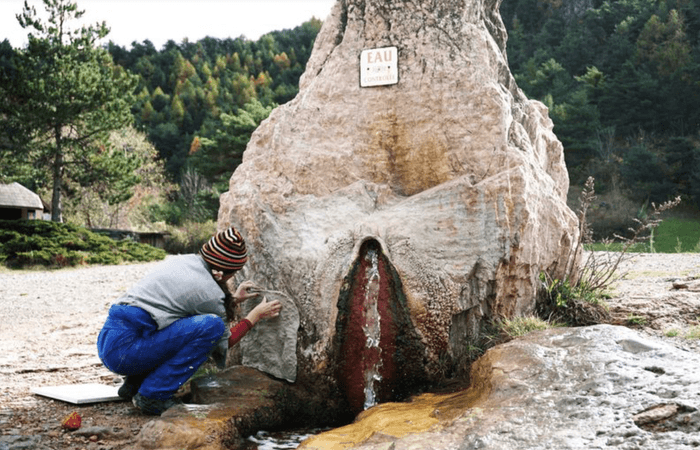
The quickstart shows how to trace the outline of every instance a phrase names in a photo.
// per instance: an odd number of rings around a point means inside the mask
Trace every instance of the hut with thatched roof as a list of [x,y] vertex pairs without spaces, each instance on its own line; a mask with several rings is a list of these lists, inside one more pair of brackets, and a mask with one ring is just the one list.
[[42,219],[44,208],[44,204],[40,197],[35,193],[16,182],[9,184],[0,184],[0,220],[35,219]]

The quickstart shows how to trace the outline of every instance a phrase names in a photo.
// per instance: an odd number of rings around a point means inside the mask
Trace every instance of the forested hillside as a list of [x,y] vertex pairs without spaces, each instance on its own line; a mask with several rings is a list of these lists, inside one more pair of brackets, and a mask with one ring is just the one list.
[[[519,85],[527,95],[548,105],[556,134],[563,143],[572,185],[579,187],[590,174],[596,178],[596,191],[605,199],[599,205],[633,215],[651,201],[660,202],[681,194],[687,207],[700,205],[700,7],[697,0],[502,0],[501,13],[508,32],[507,53],[510,67]],[[132,106],[135,128],[151,141],[176,188],[169,191],[167,201],[151,201],[145,219],[173,224],[215,219],[219,196],[240,160],[251,134],[273,108],[293,98],[322,22],[314,18],[291,30],[274,31],[253,42],[244,38],[218,40],[209,37],[197,42],[169,42],[160,50],[147,40],[125,48],[110,43],[106,49],[115,64],[137,79]],[[44,187],[42,162],[12,156],[23,154],[7,133],[0,133],[0,156],[0,180],[18,181],[35,190]],[[14,50],[7,41],[0,43],[0,78],[17,81]],[[11,103],[21,101],[14,91],[2,89],[8,118],[13,112]],[[67,197],[80,197],[80,190],[71,191],[69,179],[65,186]],[[624,229],[624,222],[612,224],[609,231]],[[94,210],[94,206],[84,205],[83,210]]]
[[167,171],[180,188],[170,204],[151,208],[153,219],[174,223],[193,220],[200,221],[215,218],[218,207],[218,195],[227,188],[228,179],[238,165],[251,134],[275,107],[292,99],[298,91],[299,79],[310,56],[315,38],[321,26],[321,20],[313,18],[294,29],[270,32],[254,42],[242,37],[223,40],[208,38],[196,42],[168,43],[159,51],[148,41],[134,44],[128,49],[110,43],[108,49],[115,63],[140,77],[136,92],[137,102],[132,108],[136,127],[144,131],[159,152]]
[[509,35],[507,46],[509,64],[518,84],[529,97],[541,100],[549,107],[557,135],[564,144],[567,164],[573,183],[581,184],[587,176],[594,175],[598,191],[619,190],[636,203],[648,200],[659,202],[679,194],[690,204],[700,202],[700,7],[696,0],[503,0],[501,13]]
[[[177,180],[188,159],[201,174],[210,179],[230,174],[238,161],[245,145],[239,134],[252,132],[252,121],[257,123],[269,113],[270,108],[288,101],[297,94],[299,78],[303,72],[322,22],[312,19],[296,28],[268,33],[255,42],[242,38],[221,40],[206,38],[195,43],[170,41],[159,51],[148,41],[133,44],[130,50],[110,43],[108,49],[115,63],[138,75],[141,80],[136,90],[137,102],[132,109],[137,127],[147,130],[147,134],[167,163],[166,168]],[[220,135],[225,129],[233,132],[226,138]],[[243,116],[237,122],[232,116]]]
[[[504,0],[500,8],[508,33],[507,51],[510,67],[519,85],[529,97],[543,101],[550,109],[556,133],[563,143],[573,185],[593,174],[600,194],[615,188],[635,202],[662,201],[680,194],[691,204],[700,200],[700,6],[693,0],[675,0],[668,2],[653,0]],[[128,50],[110,45],[109,49],[116,63],[141,76],[137,103],[133,109],[137,124],[144,128],[166,162],[168,171],[178,180],[186,161],[209,181],[222,182],[230,175],[247,142],[247,136],[274,106],[288,101],[296,94],[298,83],[321,23],[314,19],[293,30],[275,31],[254,42],[238,39],[224,40],[206,39],[196,43],[169,43],[159,52],[147,41]]]

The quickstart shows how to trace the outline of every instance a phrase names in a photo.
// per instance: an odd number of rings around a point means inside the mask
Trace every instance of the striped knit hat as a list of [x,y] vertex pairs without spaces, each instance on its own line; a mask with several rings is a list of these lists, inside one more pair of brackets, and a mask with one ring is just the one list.
[[232,227],[227,229],[216,234],[205,244],[201,248],[200,253],[205,261],[214,269],[220,270],[224,272],[233,272],[241,269],[247,260],[247,252],[245,243],[239,232]]

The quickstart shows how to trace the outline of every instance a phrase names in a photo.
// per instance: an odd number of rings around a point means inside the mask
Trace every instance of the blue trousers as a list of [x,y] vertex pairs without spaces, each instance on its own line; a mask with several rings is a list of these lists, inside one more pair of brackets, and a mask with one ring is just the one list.
[[172,396],[182,384],[186,382],[205,361],[225,332],[225,324],[223,319],[215,315],[198,315],[179,319],[160,331],[157,325],[148,313],[140,308],[128,305],[112,305],[109,311],[109,315],[98,337],[97,344],[99,357],[108,369],[120,375],[144,377],[139,392],[143,397],[162,400]]

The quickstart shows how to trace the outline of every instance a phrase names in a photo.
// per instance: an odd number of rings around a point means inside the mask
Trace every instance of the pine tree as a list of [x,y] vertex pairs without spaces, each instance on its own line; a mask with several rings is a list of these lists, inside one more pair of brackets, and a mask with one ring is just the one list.
[[107,141],[109,132],[127,125],[133,120],[130,109],[135,102],[133,92],[138,79],[115,64],[107,51],[95,45],[110,32],[105,23],[69,30],[69,23],[85,14],[71,0],[42,0],[49,17],[47,22],[38,18],[36,10],[25,1],[23,12],[16,17],[22,27],[29,30],[29,42],[26,48],[16,51],[13,60],[13,76],[2,73],[3,86],[0,90],[0,115],[5,122],[3,130],[13,129],[11,150],[15,158],[31,160],[35,166],[49,167],[52,187],[52,221],[62,221],[62,193],[66,178],[88,182],[97,178],[119,180],[118,187],[124,195],[134,183],[131,173],[139,162],[136,157],[112,151]]

